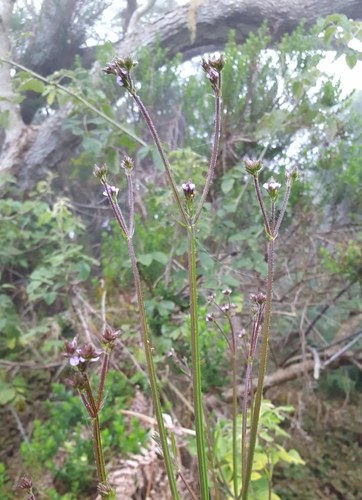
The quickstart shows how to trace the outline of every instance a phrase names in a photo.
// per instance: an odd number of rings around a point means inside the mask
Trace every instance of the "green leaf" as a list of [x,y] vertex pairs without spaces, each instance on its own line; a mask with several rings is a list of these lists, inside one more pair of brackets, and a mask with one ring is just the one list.
[[0,405],[4,405],[9,403],[16,397],[16,393],[15,389],[8,384],[6,383],[0,383]]
[[48,105],[51,106],[55,100],[56,92],[55,88],[52,88],[49,92],[46,99]]
[[78,279],[82,281],[86,281],[88,278],[90,274],[91,269],[90,265],[86,262],[85,261],[81,261],[76,264],[76,268],[78,272]]
[[221,189],[224,194],[226,194],[230,192],[234,186],[235,180],[234,178],[227,178],[229,179],[224,179],[221,184]]
[[137,159],[140,161],[142,161],[148,154],[150,150],[150,148],[147,144],[146,146],[142,146],[137,152]]
[[34,78],[32,78],[28,80],[21,84],[18,90],[20,91],[29,90],[39,93],[43,93],[45,87],[43,82]]
[[357,56],[354,54],[348,54],[350,55],[346,55],[345,58],[347,65],[350,69],[353,69],[357,63]]
[[166,265],[168,261],[168,255],[162,252],[156,251],[151,253],[153,254],[152,255],[153,259],[163,265]]
[[137,261],[138,262],[148,267],[152,262],[153,261],[153,257],[152,254],[140,254],[142,255],[138,256]]
[[292,85],[292,91],[293,95],[297,101],[298,100],[302,98],[304,91],[303,83],[299,81],[294,81]]
[[232,286],[238,286],[240,284],[239,281],[234,278],[233,278],[230,276],[224,276],[221,278],[221,282],[224,284]]
[[157,149],[153,147],[152,152],[152,159],[154,164],[159,171],[163,171],[164,167],[159,153]]
[[47,305],[50,305],[54,303],[57,297],[57,292],[53,291],[45,293],[44,292],[43,298],[44,300]]
[[108,170],[113,174],[117,174],[119,171],[119,158],[117,149],[109,148],[107,152],[106,158],[106,162]]
[[336,26],[332,25],[327,28],[324,33],[323,42],[325,46],[325,47],[329,47],[331,40],[334,35],[337,28]]
[[110,104],[106,103],[102,103],[100,107],[101,107],[102,112],[107,116],[112,119],[114,119],[114,115],[113,110]]

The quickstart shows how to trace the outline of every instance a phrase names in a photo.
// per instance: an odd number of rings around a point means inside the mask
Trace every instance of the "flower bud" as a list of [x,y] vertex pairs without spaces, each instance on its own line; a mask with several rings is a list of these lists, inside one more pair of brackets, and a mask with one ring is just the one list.
[[125,156],[122,161],[121,163],[121,167],[125,169],[127,174],[129,174],[133,168],[134,166],[134,164],[132,158]]
[[102,181],[105,177],[107,172],[107,168],[106,164],[103,164],[102,167],[100,167],[95,164],[93,174]]
[[250,300],[260,305],[264,304],[266,301],[266,296],[264,293],[260,292],[256,293],[258,294],[251,293],[250,296]]
[[298,168],[297,167],[293,167],[291,170],[286,172],[285,174],[285,178],[287,185],[292,186],[295,181],[298,180],[299,174]]
[[254,161],[249,159],[245,159],[244,162],[245,168],[247,172],[255,177],[258,177],[258,175],[262,168],[262,164],[261,160]]

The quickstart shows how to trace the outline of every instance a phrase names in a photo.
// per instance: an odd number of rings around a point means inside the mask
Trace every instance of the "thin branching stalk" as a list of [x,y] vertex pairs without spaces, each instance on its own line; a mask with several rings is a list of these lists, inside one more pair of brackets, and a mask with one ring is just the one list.
[[217,158],[219,143],[220,134],[221,112],[221,100],[220,98],[221,94],[222,80],[221,73],[218,73],[218,89],[214,91],[215,99],[215,122],[213,142],[209,165],[209,168],[206,181],[201,198],[196,209],[194,219],[193,221],[195,225],[199,218],[208,193],[213,179]]
[[243,483],[242,500],[247,500],[248,496],[248,492],[253,465],[254,453],[256,443],[258,426],[264,381],[266,369],[269,336],[272,302],[273,283],[274,271],[274,240],[271,238],[268,242],[268,272],[264,322],[263,326],[261,351],[259,372],[257,390],[256,390],[250,434],[250,440],[248,450],[245,482]]
[[100,410],[103,394],[105,379],[107,374],[109,362],[109,354],[105,351],[104,355],[101,374],[100,378],[100,382],[98,391],[98,395],[96,405],[96,411],[99,412]]
[[86,373],[82,373],[84,384],[85,389],[87,396],[87,400],[82,396],[82,400],[92,420],[92,425],[93,443],[95,458],[97,472],[98,482],[101,483],[105,483],[106,479],[106,476],[104,460],[101,442],[99,419],[98,415],[99,411],[95,402],[94,399],[91,387],[90,386],[89,379]]
[[[243,404],[242,409],[242,430],[241,443],[242,465],[242,483],[245,484],[246,474],[247,452],[247,445],[246,441],[247,431],[247,413],[249,398],[249,392],[252,393],[251,383],[252,385],[252,370],[258,336],[261,323],[263,308],[260,307],[256,317],[254,319],[249,350],[247,361],[247,369],[246,371]],[[251,407],[252,409],[252,398],[250,395]]]
[[209,493],[207,471],[207,462],[206,458],[202,403],[201,382],[200,351],[199,346],[199,336],[198,319],[196,271],[195,238],[195,226],[188,226],[188,249],[189,271],[190,299],[191,340],[192,368],[193,390],[196,438],[200,488],[200,494],[201,500],[209,500]]
[[98,413],[92,420],[93,440],[94,449],[98,480],[99,483],[106,483],[106,475],[104,461],[102,446],[101,441],[100,429]]
[[192,500],[197,500],[197,498],[195,494],[190,487],[185,478],[182,472],[180,471],[178,471],[178,475],[184,484],[189,493]]
[[171,168],[168,159],[164,150],[161,143],[158,133],[148,112],[140,98],[134,91],[132,95],[138,106],[148,126],[159,154],[160,154],[161,160],[164,166],[166,175],[174,196],[176,202],[181,216],[184,224],[188,225],[189,222],[182,202],[172,175]]
[[254,176],[254,185],[257,196],[262,213],[265,227],[267,235],[272,235],[271,230],[269,222],[264,203],[262,197],[260,189],[259,181],[257,176]]
[[233,394],[232,427],[232,437],[233,459],[233,479],[234,493],[234,497],[237,498],[239,492],[238,479],[238,452],[237,429],[237,418],[238,414],[237,393],[237,367],[236,350],[232,355],[232,376]]
[[128,247],[135,284],[141,324],[142,334],[146,357],[152,395],[158,427],[163,455],[165,462],[171,492],[174,500],[178,500],[179,498],[169,449],[167,439],[167,435],[163,419],[162,410],[160,402],[154,365],[152,355],[152,351],[150,338],[144,304],[140,278],[137,266],[134,250],[132,238],[129,238],[128,243]]

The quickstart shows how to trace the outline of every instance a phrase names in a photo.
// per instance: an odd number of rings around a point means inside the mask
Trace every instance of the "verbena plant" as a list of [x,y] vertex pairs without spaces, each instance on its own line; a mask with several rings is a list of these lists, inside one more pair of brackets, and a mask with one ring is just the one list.
[[[225,59],[221,56],[202,60],[202,67],[210,83],[215,101],[215,125],[210,159],[205,183],[199,196],[192,179],[185,179],[181,187],[176,185],[170,165],[153,122],[138,94],[130,73],[137,63],[130,58],[116,58],[104,68],[104,72],[115,76],[118,84],[126,90],[136,103],[148,126],[161,159],[168,182],[179,211],[179,224],[184,228],[188,243],[188,272],[190,307],[191,370],[189,374],[192,380],[196,450],[198,466],[199,492],[193,491],[180,470],[177,461],[175,439],[172,433],[168,436],[164,422],[153,355],[152,342],[148,324],[137,262],[133,244],[135,225],[133,179],[133,160],[126,156],[122,162],[128,185],[128,218],[117,201],[118,188],[108,182],[106,165],[94,167],[94,174],[101,182],[128,249],[137,297],[141,329],[154,408],[158,425],[159,443],[167,472],[170,490],[173,499],[180,499],[176,480],[180,478],[192,499],[210,500],[210,476],[215,497],[219,499],[218,482],[222,482],[213,469],[219,465],[210,464],[210,455],[206,441],[205,420],[203,410],[200,357],[199,317],[196,263],[196,235],[215,170],[217,160],[220,130],[222,73]],[[264,224],[268,249],[266,290],[251,294],[252,310],[251,332],[238,331],[235,322],[236,308],[231,299],[231,290],[223,290],[223,304],[217,301],[214,294],[207,298],[216,311],[208,314],[206,319],[212,322],[225,340],[230,353],[232,369],[232,408],[231,435],[232,457],[228,479],[224,482],[229,498],[245,500],[253,496],[249,491],[254,465],[254,454],[257,446],[264,380],[266,367],[273,292],[274,260],[274,246],[285,212],[292,184],[297,179],[298,173],[296,167],[285,175],[286,188],[280,212],[276,214],[276,202],[281,184],[272,178],[263,185],[269,198],[270,212],[266,208],[258,179],[262,166],[261,160],[245,160],[245,169],[253,181]],[[105,329],[102,338],[103,350],[87,345],[78,348],[76,340],[66,342],[65,355],[76,370],[70,385],[79,391],[82,401],[92,423],[93,438],[99,491],[102,497],[108,499],[117,498],[107,479],[101,441],[99,417],[110,354],[120,332]],[[99,360],[102,355],[103,359],[98,394],[92,390],[89,379],[89,365]],[[241,417],[237,395],[237,372],[242,359],[247,363]],[[258,383],[254,394],[252,383],[252,369],[257,353],[257,343],[260,335],[261,341]],[[20,486],[28,492],[29,496],[33,495],[31,481],[24,479]],[[225,437],[225,430],[230,426],[226,425],[216,431],[220,443]],[[272,465],[277,461],[276,453],[269,468],[270,478]],[[294,462],[301,462],[299,456],[294,456]],[[209,476],[209,467],[213,473]]]

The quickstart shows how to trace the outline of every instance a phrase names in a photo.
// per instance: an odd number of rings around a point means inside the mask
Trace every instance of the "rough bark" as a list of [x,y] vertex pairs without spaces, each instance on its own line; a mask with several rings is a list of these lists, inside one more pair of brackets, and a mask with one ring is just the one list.
[[168,54],[171,58],[180,51],[186,60],[207,50],[221,49],[225,45],[230,29],[235,30],[235,41],[242,44],[250,33],[257,30],[265,19],[267,20],[271,35],[274,40],[278,40],[286,33],[290,33],[297,27],[301,20],[305,19],[306,27],[313,25],[317,19],[335,13],[345,14],[349,18],[357,20],[362,18],[362,2],[358,0],[285,0],[243,0],[242,2],[233,0],[205,0],[196,10],[196,36],[191,43],[188,12],[189,7],[187,4],[169,12],[150,25],[143,29],[129,34],[119,45],[117,51],[120,56],[134,53],[137,48],[141,46],[152,47],[157,32],[159,35],[162,48],[168,48]]
[[[0,63],[0,82],[1,96],[4,100],[0,101],[0,112],[9,112],[9,128],[6,134],[7,142],[15,140],[21,132],[23,125],[20,115],[20,107],[12,102],[15,96],[12,91],[9,67]],[[0,54],[5,54],[10,52],[10,46],[8,29],[14,3],[10,0],[5,0],[0,3]],[[0,151],[5,140],[5,130],[0,126]]]
[[78,136],[74,136],[70,130],[61,128],[65,121],[70,110],[70,106],[66,106],[50,117],[40,125],[30,125],[23,128],[23,132],[18,138],[16,142],[12,141],[4,150],[0,162],[0,171],[10,171],[12,175],[16,177],[18,182],[18,187],[23,191],[27,191],[33,188],[37,181],[45,177],[47,171],[57,171],[61,164],[69,161],[82,139]]

